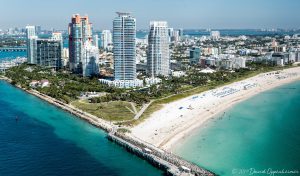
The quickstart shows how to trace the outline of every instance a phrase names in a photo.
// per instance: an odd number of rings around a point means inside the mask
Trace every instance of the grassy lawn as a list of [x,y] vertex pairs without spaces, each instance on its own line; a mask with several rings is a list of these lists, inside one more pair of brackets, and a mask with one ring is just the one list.
[[[95,103],[93,104],[88,102],[84,100],[78,100],[73,102],[70,104],[80,109],[96,116],[103,119],[110,121],[121,121],[132,120],[135,115],[133,107],[132,107],[131,103],[122,101],[114,101],[106,103]],[[140,108],[141,107],[137,107],[137,112]]]
[[152,113],[161,109],[163,105],[159,103],[155,102],[153,102],[148,108],[141,116],[138,120],[133,120],[122,123],[121,124],[126,126],[130,126],[131,127],[137,125],[142,122],[149,117]]

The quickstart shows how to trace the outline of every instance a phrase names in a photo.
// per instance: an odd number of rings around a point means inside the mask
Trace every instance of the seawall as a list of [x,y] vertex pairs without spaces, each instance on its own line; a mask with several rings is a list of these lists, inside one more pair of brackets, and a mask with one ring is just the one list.
[[110,132],[113,128],[113,125],[108,123],[105,121],[97,117],[80,110],[69,105],[53,98],[44,94],[37,92],[39,91],[33,90],[24,90],[27,92],[43,100],[47,101],[47,102],[56,106],[78,117],[88,122],[93,125],[106,131],[106,132]]

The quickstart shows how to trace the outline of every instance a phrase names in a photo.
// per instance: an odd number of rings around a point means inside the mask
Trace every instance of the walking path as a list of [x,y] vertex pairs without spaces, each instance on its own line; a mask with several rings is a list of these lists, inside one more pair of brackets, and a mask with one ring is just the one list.
[[135,115],[134,120],[138,120],[147,108],[152,104],[154,100],[151,100],[150,102],[144,105],[143,106],[141,110]]

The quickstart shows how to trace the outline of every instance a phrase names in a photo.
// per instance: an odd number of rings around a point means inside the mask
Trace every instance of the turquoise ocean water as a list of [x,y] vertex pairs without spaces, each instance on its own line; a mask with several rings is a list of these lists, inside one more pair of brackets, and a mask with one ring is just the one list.
[[236,105],[230,109],[226,111],[225,115],[220,115],[209,121],[200,129],[194,131],[194,134],[186,138],[175,150],[176,153],[184,158],[204,167],[211,170],[220,175],[268,175],[260,172],[277,171],[287,170],[299,172],[298,174],[294,174],[295,172],[288,174],[278,174],[276,175],[300,175],[300,87],[300,82],[295,82],[262,93]]
[[127,176],[142,175],[147,176],[162,175],[161,171],[153,167],[145,161],[129,153],[124,149],[109,141],[105,137],[105,132],[45,102],[14,87],[3,81],[0,81],[0,176],[78,176],[100,176],[104,175],[113,176],[123,175]]

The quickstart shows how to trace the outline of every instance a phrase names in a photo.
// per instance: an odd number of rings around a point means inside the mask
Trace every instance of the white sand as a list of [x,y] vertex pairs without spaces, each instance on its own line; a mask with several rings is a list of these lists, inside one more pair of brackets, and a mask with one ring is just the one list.
[[[245,100],[254,95],[281,85],[289,83],[300,79],[300,67],[288,69],[282,71],[278,75],[273,72],[261,74],[254,77],[209,91],[204,92],[200,94],[195,95],[164,105],[164,107],[151,115],[146,121],[131,129],[131,135],[144,141],[166,150],[171,150],[172,146],[176,144],[181,139],[188,135],[196,128],[200,128],[208,119],[213,118],[216,114],[223,113],[228,108],[241,101]],[[214,96],[218,93],[223,92],[225,87],[234,89],[239,91],[223,97]],[[248,84],[257,86],[246,89],[243,87]]]

